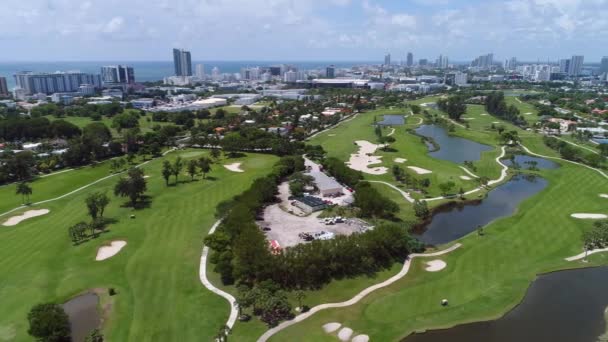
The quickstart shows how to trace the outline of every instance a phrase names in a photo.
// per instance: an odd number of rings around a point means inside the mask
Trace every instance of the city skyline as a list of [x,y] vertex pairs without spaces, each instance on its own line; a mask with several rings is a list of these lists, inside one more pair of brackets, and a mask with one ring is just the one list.
[[112,60],[131,61],[162,61],[171,59],[166,48],[183,48],[191,52],[194,60],[283,60],[287,61],[316,60],[365,61],[376,60],[391,52],[393,62],[405,60],[408,51],[431,60],[440,54],[450,56],[451,61],[471,60],[490,51],[498,58],[514,56],[523,61],[557,59],[573,55],[584,55],[587,62],[599,62],[607,53],[595,47],[608,44],[608,20],[604,19],[607,0],[522,0],[475,2],[459,0],[416,0],[406,3],[382,0],[332,0],[325,2],[310,0],[299,1],[277,0],[270,4],[245,0],[206,2],[184,0],[143,3],[138,1],[107,1],[103,3],[43,0],[20,1],[8,0],[0,14],[0,18],[5,24],[0,40],[8,52],[0,56],[0,61],[67,61],[71,60],[94,61]]

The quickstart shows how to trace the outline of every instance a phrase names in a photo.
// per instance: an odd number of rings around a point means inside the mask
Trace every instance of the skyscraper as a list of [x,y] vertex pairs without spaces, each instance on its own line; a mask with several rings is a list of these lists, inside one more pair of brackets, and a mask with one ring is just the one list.
[[190,52],[182,49],[173,49],[173,56],[174,62],[175,76],[192,76],[192,69],[191,56]]
[[447,69],[448,67],[449,62],[447,56],[440,55],[438,58],[436,63],[438,68],[441,69]]
[[204,65],[202,64],[197,64],[195,70],[196,70],[195,75],[197,77],[200,79],[203,79],[205,76],[205,72]]
[[25,94],[32,94],[41,93],[50,94],[60,92],[75,92],[79,91],[79,87],[84,84],[90,84],[97,88],[101,88],[101,78],[99,74],[87,74],[79,72],[66,72],[46,73],[20,72],[14,75],[17,87],[23,89]]
[[4,96],[8,95],[8,91],[7,82],[5,77],[0,77],[0,95]]
[[326,77],[329,78],[335,78],[335,66],[333,65],[331,65],[326,68]]
[[599,72],[601,73],[599,74],[608,73],[608,56],[604,56],[601,60]]
[[391,57],[390,53],[386,55],[385,54],[384,61],[384,65],[388,66],[391,65]]
[[134,69],[132,67],[119,65],[114,65],[110,66],[101,66],[101,79],[104,84],[131,84],[135,83]]
[[480,56],[475,59],[471,64],[472,67],[476,67],[480,69],[489,69],[492,67],[493,63],[493,54],[491,53],[489,54]]
[[571,76],[578,76],[581,74],[584,61],[584,56],[572,56],[571,60],[570,61],[570,65],[568,74]]
[[559,65],[560,73],[569,74],[570,64],[570,59],[562,59],[559,61]]
[[408,52],[407,54],[407,58],[406,65],[409,67],[413,66],[414,57],[412,52]]

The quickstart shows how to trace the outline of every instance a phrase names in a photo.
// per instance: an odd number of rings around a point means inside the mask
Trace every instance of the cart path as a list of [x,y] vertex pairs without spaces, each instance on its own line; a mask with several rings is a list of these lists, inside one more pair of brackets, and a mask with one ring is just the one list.
[[412,254],[406,259],[400,272],[392,277],[383,282],[371,286],[363,290],[348,301],[337,303],[328,303],[318,305],[312,308],[307,312],[299,315],[290,321],[286,321],[273,328],[266,331],[256,342],[264,342],[266,341],[275,334],[288,327],[304,320],[318,312],[325,309],[347,307],[355,304],[365,297],[365,296],[374,291],[392,284],[404,277],[408,273],[413,259],[421,257],[434,257],[446,254],[455,250],[462,246],[459,242],[444,250],[427,254]]
[[[207,260],[209,252],[209,247],[204,246],[202,252],[201,261],[200,259],[199,277],[202,284],[208,289],[214,293],[224,298],[229,302],[230,306],[230,314],[226,324],[230,329],[232,329],[236,321],[238,314],[236,303],[236,299],[230,294],[224,291],[219,289],[212,284],[207,277]],[[210,235],[214,233],[216,229],[220,224],[222,220],[218,220],[209,230],[208,235]]]
[[577,255],[570,257],[564,259],[567,261],[576,261],[582,259],[583,259],[587,256],[598,253],[603,252],[608,252],[608,248],[605,248],[601,249],[596,249],[588,251],[583,252]]
[[519,145],[528,153],[534,156],[536,156],[548,159],[560,160],[563,161],[578,165],[595,171],[602,175],[604,177],[608,179],[608,174],[607,174],[601,170],[592,167],[581,163],[565,159],[558,157],[553,157],[547,156],[530,151],[527,147],[520,143]]
[[411,197],[409,193],[399,188],[394,185],[387,182],[381,181],[366,180],[368,181],[366,182],[373,183],[377,183],[386,185],[392,188],[400,193],[408,202],[413,203],[414,203],[415,200]]

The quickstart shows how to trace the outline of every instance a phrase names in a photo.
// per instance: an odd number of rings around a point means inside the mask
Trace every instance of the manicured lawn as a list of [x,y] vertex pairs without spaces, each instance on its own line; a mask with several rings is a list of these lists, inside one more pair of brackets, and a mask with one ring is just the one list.
[[[101,122],[105,124],[111,131],[113,136],[121,136],[116,129],[112,127],[112,118],[104,117],[99,121],[94,121],[87,117],[66,116],[60,119],[70,122],[81,128],[82,128],[91,123],[96,122]],[[142,132],[143,133],[150,132],[155,125],[159,125],[161,126],[171,124],[166,122],[156,122],[152,121],[152,114],[148,114],[139,118],[139,126]],[[53,116],[46,116],[51,121],[58,119]]]
[[[113,299],[113,306],[103,331],[109,341],[209,341],[226,321],[229,311],[228,303],[222,298],[205,289],[199,279],[199,265],[203,238],[214,221],[215,206],[221,201],[243,192],[255,178],[266,175],[277,159],[273,156],[249,154],[242,160],[245,173],[234,173],[215,163],[207,180],[190,181],[187,175],[180,176],[182,184],[166,187],[160,173],[162,158],[153,161],[144,167],[148,180],[148,193],[151,197],[151,207],[137,211],[122,207],[126,200],[110,195],[117,178],[112,178],[99,183],[86,190],[39,207],[50,209],[50,214],[27,220],[13,227],[0,227],[0,299],[0,338],[28,342],[26,314],[32,306],[41,302],[62,302],[90,288],[115,288],[118,293]],[[74,247],[67,234],[68,227],[87,218],[84,199],[91,191],[108,191],[112,201],[106,211],[106,217],[116,219],[116,223],[110,225],[107,234]],[[127,246],[113,258],[99,262],[94,260],[98,247],[118,238],[127,241]],[[190,158],[202,156],[206,151],[181,151],[169,154],[166,158],[174,159],[178,153]],[[82,171],[72,171],[65,174],[75,177]]]
[[[327,336],[320,327],[329,322],[340,322],[360,333],[368,334],[375,341],[395,341],[417,330],[447,327],[466,322],[495,319],[517,304],[523,297],[528,286],[538,273],[567,268],[581,267],[608,262],[605,256],[593,258],[590,264],[565,262],[563,258],[577,254],[582,250],[581,236],[583,231],[591,227],[592,222],[576,220],[568,216],[575,212],[594,212],[607,213],[606,204],[599,200],[598,194],[608,191],[608,182],[593,171],[563,162],[562,168],[542,172],[543,176],[550,181],[550,186],[540,193],[524,202],[515,215],[494,222],[484,229],[486,235],[482,237],[473,234],[461,239],[464,247],[442,258],[449,266],[443,271],[432,274],[423,270],[423,261],[416,260],[412,273],[389,287],[375,292],[358,304],[347,308],[322,311],[276,335],[271,341],[295,340],[297,336],[305,336],[307,341],[336,341],[335,337]],[[439,305],[442,298],[450,299],[450,306],[445,308]]]

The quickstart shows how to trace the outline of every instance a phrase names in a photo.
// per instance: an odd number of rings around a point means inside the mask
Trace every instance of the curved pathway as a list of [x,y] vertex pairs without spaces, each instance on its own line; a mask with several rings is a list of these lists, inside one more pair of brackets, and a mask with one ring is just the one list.
[[386,185],[392,188],[400,193],[408,202],[413,203],[414,203],[415,200],[411,197],[409,193],[399,188],[394,185],[387,182],[381,181],[366,180],[368,181],[366,182],[373,183],[377,183]]
[[[0,217],[21,209],[27,208],[33,206],[59,200],[69,196],[85,189],[89,187],[105,180],[116,176],[121,174],[126,171],[120,171],[122,172],[115,173],[101,178],[74,190],[58,197],[37,202],[28,205],[24,205],[15,208],[3,213],[0,213]],[[145,165],[154,160],[153,158],[149,160],[135,166],[137,168],[141,167]],[[177,149],[173,148],[163,153],[162,156],[164,156],[167,154],[176,150]]]
[[393,130],[391,132],[386,135],[388,136],[392,136],[395,132],[396,129],[394,128],[390,128]]
[[341,121],[340,121],[334,125],[326,128],[318,132],[317,132],[310,136],[305,139],[305,141],[307,141],[315,137],[320,134],[324,133],[334,128],[335,128],[341,124],[352,120],[357,117],[360,113],[361,112],[358,112],[356,113],[350,117]]
[[558,157],[553,157],[547,156],[530,151],[527,147],[520,143],[519,145],[528,153],[532,155],[548,159],[560,160],[574,164],[585,167],[592,170],[596,171],[604,177],[608,179],[608,174],[607,174],[601,170],[592,167],[585,164],[573,161],[572,161]]
[[[200,259],[199,276],[200,280],[205,287],[214,293],[226,299],[229,303],[231,308],[229,317],[226,324],[230,329],[232,329],[236,321],[238,314],[236,303],[235,305],[236,299],[232,295],[224,291],[217,288],[208,280],[206,267],[207,265],[207,260],[209,252],[209,247],[204,246],[202,252],[201,261]],[[211,228],[208,233],[209,235],[214,233],[214,232],[221,222],[219,219]]]
[[459,166],[461,169],[469,175],[475,178],[479,178],[480,177],[476,175],[466,168],[462,166]]
[[591,152],[595,154],[599,154],[599,152],[588,147],[571,142],[560,137],[554,137],[559,140],[560,140],[569,144],[586,150]]
[[608,252],[608,248],[604,248],[602,249],[597,249],[583,252],[577,255],[570,257],[564,259],[567,261],[574,261],[578,260],[583,259],[587,256],[598,253],[603,252]]
[[266,331],[256,342],[264,342],[266,341],[275,334],[288,327],[304,320],[316,313],[322,310],[333,308],[339,308],[354,305],[370,293],[376,290],[390,285],[404,277],[408,273],[413,259],[420,257],[434,257],[449,253],[457,249],[462,246],[459,242],[444,250],[427,254],[412,254],[406,259],[400,272],[394,276],[381,283],[371,286],[363,290],[348,301],[337,303],[320,304],[312,308],[307,312],[299,315],[290,321],[286,321],[273,328]]

